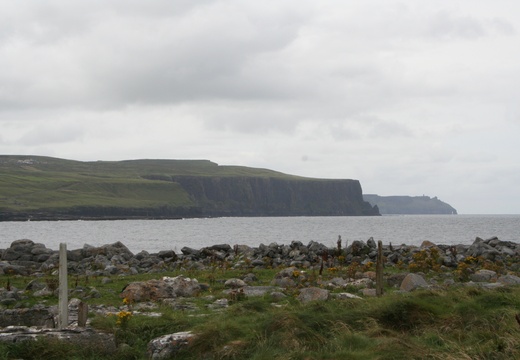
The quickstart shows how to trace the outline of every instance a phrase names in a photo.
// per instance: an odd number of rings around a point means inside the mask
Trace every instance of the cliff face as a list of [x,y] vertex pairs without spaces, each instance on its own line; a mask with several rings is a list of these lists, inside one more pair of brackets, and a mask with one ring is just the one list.
[[209,177],[187,176],[175,176],[173,180],[181,185],[201,210],[201,214],[205,216],[317,216],[350,215],[379,215],[379,210],[363,200],[361,186],[358,180],[316,180],[310,179],[300,180],[258,177]]

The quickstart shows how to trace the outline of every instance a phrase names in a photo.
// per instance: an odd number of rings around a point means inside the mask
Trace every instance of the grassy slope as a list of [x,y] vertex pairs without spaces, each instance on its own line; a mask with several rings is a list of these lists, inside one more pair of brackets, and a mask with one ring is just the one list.
[[168,177],[179,175],[210,176],[251,176],[258,177],[299,178],[270,170],[233,166],[220,166],[207,160],[139,160],[112,162],[107,161],[83,162],[36,156],[0,156],[0,210],[19,211],[27,211],[39,209],[56,209],[77,206],[102,206],[140,208],[165,206],[186,207],[194,206],[187,193],[177,183],[155,180],[149,180],[142,178],[149,175]]
[[[520,287],[512,287],[490,290],[463,286],[401,294],[389,290],[382,298],[366,298],[362,300],[334,300],[301,305],[295,298],[297,290],[274,306],[272,298],[254,298],[232,301],[230,307],[222,311],[207,310],[206,306],[215,300],[228,296],[222,293],[224,279],[244,276],[247,271],[226,270],[220,269],[211,273],[192,271],[183,274],[212,284],[208,291],[193,299],[177,299],[182,304],[195,304],[199,310],[189,311],[174,310],[166,305],[156,310],[163,316],[152,318],[135,314],[130,320],[127,328],[118,327],[114,316],[95,316],[92,323],[94,327],[115,334],[118,341],[126,343],[128,347],[122,347],[115,353],[108,353],[103,349],[72,348],[63,353],[63,343],[55,344],[45,342],[22,344],[0,344],[0,359],[20,358],[105,359],[146,359],[146,343],[155,337],[179,331],[193,331],[200,336],[189,349],[178,354],[174,359],[315,359],[498,359],[520,359],[520,329],[514,317],[520,307]],[[132,281],[150,279],[153,274],[112,278],[112,283],[102,283],[100,278],[79,278],[79,285],[97,288],[103,297],[86,300],[90,305],[107,304],[124,307],[117,294],[124,285]],[[257,285],[269,283],[277,270],[254,271],[259,280]],[[23,289],[33,278],[12,278],[12,285]],[[57,303],[57,297],[46,298],[49,303]],[[174,276],[180,273],[174,272],[154,276],[170,275]],[[0,280],[5,282],[5,274]]]

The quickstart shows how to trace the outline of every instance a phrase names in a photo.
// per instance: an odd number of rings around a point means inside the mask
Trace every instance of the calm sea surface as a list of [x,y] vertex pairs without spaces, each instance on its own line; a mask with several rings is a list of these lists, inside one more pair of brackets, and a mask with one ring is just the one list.
[[306,244],[312,240],[334,247],[340,234],[345,247],[345,241],[361,240],[365,241],[371,237],[384,243],[418,245],[426,239],[438,244],[471,244],[477,236],[485,239],[495,236],[504,241],[520,242],[520,215],[409,215],[404,216],[358,217],[272,217],[250,218],[224,218],[169,220],[70,221],[0,222],[0,249],[8,248],[12,241],[19,239],[30,239],[38,243],[43,243],[49,248],[57,250],[60,243],[66,243],[69,249],[82,248],[84,244],[98,246],[121,241],[134,253],[144,250],[151,252],[172,249],[178,251],[185,246],[197,249],[215,244],[243,244],[256,247],[262,243],[267,245],[273,242],[280,244],[287,244],[296,239]]

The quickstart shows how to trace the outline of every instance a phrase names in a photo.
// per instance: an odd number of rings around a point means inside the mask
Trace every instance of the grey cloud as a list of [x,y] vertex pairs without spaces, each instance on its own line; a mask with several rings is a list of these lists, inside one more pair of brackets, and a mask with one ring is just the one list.
[[[243,6],[238,2],[206,2],[180,14],[177,10],[166,7],[160,17],[148,18],[139,12],[140,8],[136,3],[121,13],[110,13],[110,7],[101,14],[94,13],[77,27],[83,30],[69,33],[70,24],[58,21],[51,21],[45,16],[29,20],[33,28],[41,29],[42,34],[29,33],[18,35],[17,58],[10,58],[10,52],[3,48],[4,60],[0,62],[11,74],[9,80],[4,72],[0,77],[11,82],[9,87],[18,90],[16,98],[2,101],[15,106],[41,106],[47,104],[51,106],[119,106],[131,103],[170,103],[208,99],[273,97],[280,93],[276,85],[257,81],[255,69],[248,67],[250,60],[260,54],[278,51],[292,42],[298,31],[302,14],[283,7],[260,11]],[[32,43],[33,39],[40,35],[45,39],[55,38],[50,32],[68,35],[49,43]],[[25,64],[13,63],[21,57],[25,58]],[[63,10],[62,18],[69,13]],[[172,15],[166,16],[169,9]]]
[[455,16],[446,11],[441,11],[432,18],[430,25],[430,31],[433,36],[443,38],[458,38],[475,39],[486,35],[486,30],[480,21],[470,16]]
[[76,142],[82,139],[83,135],[83,129],[77,124],[66,124],[64,125],[48,123],[46,124],[40,124],[26,133],[17,140],[17,143],[30,146],[37,146],[72,142]]

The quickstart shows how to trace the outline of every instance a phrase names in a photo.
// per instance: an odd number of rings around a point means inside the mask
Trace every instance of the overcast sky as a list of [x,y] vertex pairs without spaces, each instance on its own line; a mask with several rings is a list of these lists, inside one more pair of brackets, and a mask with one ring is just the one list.
[[208,159],[223,165],[239,165],[267,168],[300,176],[359,179],[365,193],[384,195],[436,196],[465,214],[520,213],[520,2],[516,0],[429,1],[357,0],[215,1],[209,0],[35,1],[0,0],[0,154],[43,155],[78,160],[119,160],[149,158],[180,159]]

